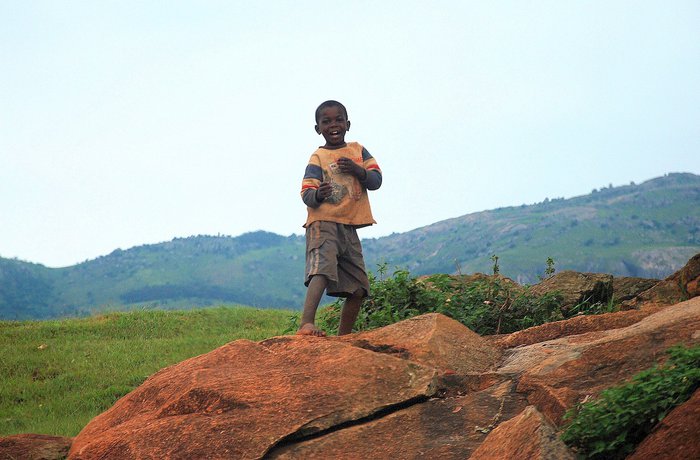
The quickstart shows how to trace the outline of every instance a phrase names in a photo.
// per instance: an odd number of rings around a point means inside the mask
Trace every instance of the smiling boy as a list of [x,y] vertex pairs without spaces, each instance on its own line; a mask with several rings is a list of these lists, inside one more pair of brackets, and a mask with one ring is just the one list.
[[338,334],[343,335],[351,332],[363,298],[369,295],[369,283],[365,269],[361,245],[355,229],[376,223],[372,216],[367,190],[377,190],[382,184],[382,173],[376,161],[363,146],[356,142],[345,143],[345,134],[350,128],[347,111],[341,103],[330,100],[322,103],[317,109],[315,115],[315,131],[325,139],[325,143],[312,154],[305,171],[301,193],[303,201],[307,206],[308,216],[305,224],[306,232],[306,262],[305,285],[308,287],[298,334],[302,335],[325,336],[324,332],[315,326],[315,314],[325,290],[329,296],[342,297],[346,299],[342,308]]

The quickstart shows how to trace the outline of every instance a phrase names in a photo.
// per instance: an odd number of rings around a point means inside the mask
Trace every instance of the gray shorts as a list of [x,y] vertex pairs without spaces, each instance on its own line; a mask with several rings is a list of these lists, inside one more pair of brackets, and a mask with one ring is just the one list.
[[349,297],[360,288],[364,290],[364,297],[369,295],[369,283],[365,268],[360,240],[357,235],[355,227],[348,225],[325,221],[317,221],[310,224],[306,229],[306,258],[305,285],[309,284],[311,277],[315,275],[325,275],[328,280],[327,295],[338,297]]

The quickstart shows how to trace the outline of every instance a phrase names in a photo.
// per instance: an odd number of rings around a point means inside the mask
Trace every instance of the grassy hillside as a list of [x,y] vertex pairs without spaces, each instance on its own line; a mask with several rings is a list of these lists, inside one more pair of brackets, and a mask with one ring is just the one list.
[[693,255],[700,252],[700,177],[690,174],[672,174],[643,184],[601,189],[580,198],[547,200],[535,205],[504,208],[467,215],[441,222],[405,233],[363,243],[370,265],[383,260],[406,267],[416,274],[490,272],[493,263],[490,257],[495,254],[499,257],[501,273],[523,283],[534,283],[543,272],[548,257],[552,257],[558,270],[568,269],[580,271],[610,273],[614,275],[663,278],[677,270]]
[[179,309],[210,306],[225,303],[234,303],[263,308],[297,308],[301,305],[305,289],[302,283],[304,266],[304,238],[297,236],[286,237],[266,232],[255,232],[235,237],[194,236],[154,245],[146,245],[125,250],[117,250],[108,255],[70,267],[54,269],[15,260],[0,259],[0,319],[22,320],[86,315],[97,312],[143,308]]
[[[700,251],[700,177],[692,174],[672,174],[640,184],[605,188],[579,198],[546,200],[542,203],[504,208],[461,216],[404,233],[363,241],[367,265],[371,271],[381,263],[408,269],[415,274],[492,272],[492,255],[498,255],[501,273],[523,283],[535,283],[544,270],[548,256],[555,260],[555,269],[610,273],[617,276],[666,277],[684,265],[690,257]],[[266,232],[254,232],[236,237],[196,236],[123,250],[70,267],[53,269],[16,260],[0,259],[0,319],[34,319],[83,315],[96,312],[142,308],[180,309],[230,303],[264,307],[298,309],[303,301],[304,237],[294,235],[286,237]]]
[[247,308],[220,307],[188,311],[141,311],[59,321],[0,322],[0,436],[21,433],[36,433],[73,436],[92,418],[107,409],[118,399],[142,383],[148,376],[165,367],[209,351],[236,339],[244,338],[256,341],[282,334],[291,312],[278,310],[258,310]]

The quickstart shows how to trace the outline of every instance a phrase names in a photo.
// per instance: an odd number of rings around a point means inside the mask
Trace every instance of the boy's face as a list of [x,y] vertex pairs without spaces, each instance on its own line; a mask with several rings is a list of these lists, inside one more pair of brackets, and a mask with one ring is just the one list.
[[336,106],[324,107],[320,112],[315,129],[317,133],[323,135],[326,142],[326,147],[340,147],[345,145],[345,133],[350,129],[350,122],[347,118],[345,113],[341,107]]

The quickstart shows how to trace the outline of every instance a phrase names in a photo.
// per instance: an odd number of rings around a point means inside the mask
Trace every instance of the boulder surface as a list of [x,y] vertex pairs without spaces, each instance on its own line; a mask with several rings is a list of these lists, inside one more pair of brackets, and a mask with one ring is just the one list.
[[626,380],[657,362],[669,347],[681,343],[692,345],[700,343],[700,297],[649,312],[630,311],[597,317],[598,327],[580,327],[580,317],[557,324],[555,338],[532,342],[523,331],[493,340],[484,339],[454,320],[438,314],[425,315],[370,332],[330,338],[287,336],[255,342],[239,340],[213,351],[162,370],[88,424],[75,439],[68,458],[349,458],[503,458],[526,451],[531,458],[571,458],[575,455],[558,440],[564,412],[576,404]]

